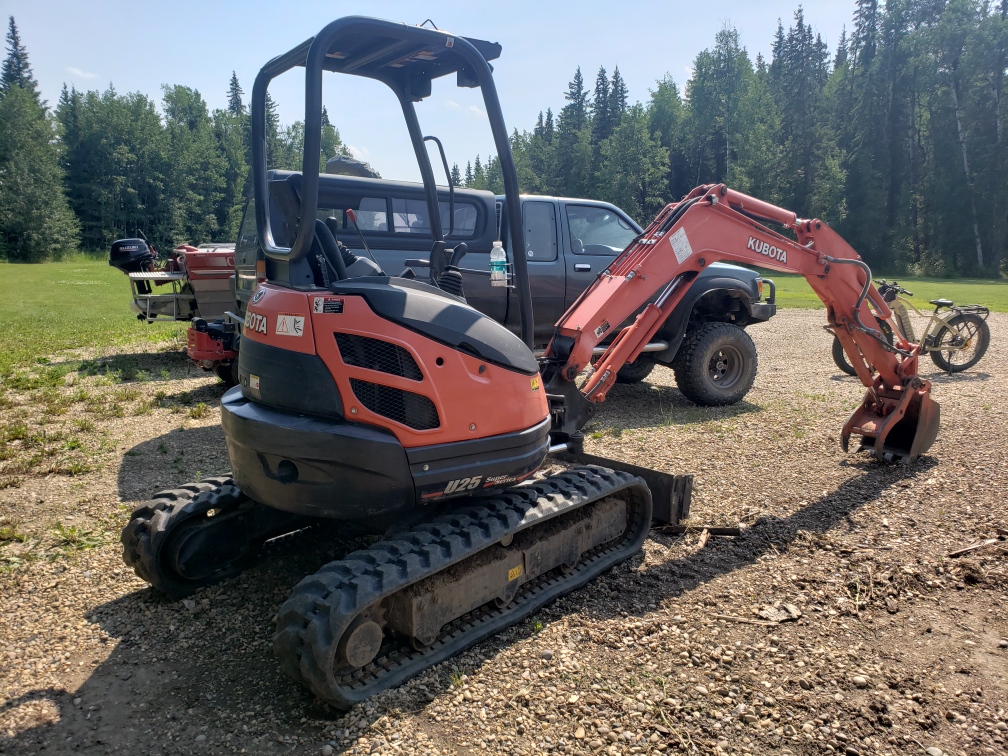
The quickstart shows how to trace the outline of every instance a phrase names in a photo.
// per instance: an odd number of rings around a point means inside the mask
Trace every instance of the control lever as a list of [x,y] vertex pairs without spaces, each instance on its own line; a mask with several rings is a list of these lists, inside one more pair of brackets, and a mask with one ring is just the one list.
[[371,260],[377,265],[379,265],[371,252],[363,235],[358,226],[355,211],[351,208],[347,208],[345,211],[346,217],[350,220],[358,234],[367,253]]

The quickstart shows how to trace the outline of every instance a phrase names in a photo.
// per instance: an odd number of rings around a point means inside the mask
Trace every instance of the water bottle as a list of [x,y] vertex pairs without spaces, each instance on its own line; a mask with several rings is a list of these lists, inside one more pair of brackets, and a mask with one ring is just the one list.
[[506,254],[501,241],[495,240],[490,255],[490,282],[492,287],[506,287],[508,283],[506,266],[507,266]]

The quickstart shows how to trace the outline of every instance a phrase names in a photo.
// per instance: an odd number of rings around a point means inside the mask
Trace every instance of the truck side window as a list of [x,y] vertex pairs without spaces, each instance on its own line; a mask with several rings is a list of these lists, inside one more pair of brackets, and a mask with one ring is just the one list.
[[566,205],[566,211],[572,249],[576,254],[603,255],[615,255],[622,251],[636,236],[637,232],[625,219],[609,208],[583,205]]
[[358,226],[362,232],[385,232],[389,231],[387,212],[386,198],[368,197],[362,197],[356,213]]
[[532,201],[524,201],[523,208],[524,238],[527,259],[536,262],[546,262],[556,260],[558,255],[557,228],[554,206],[552,202]]
[[430,233],[426,201],[421,199],[392,198],[392,204],[394,228],[395,232],[404,233]]
[[236,246],[236,252],[244,252],[253,251],[253,258],[257,249],[257,228],[255,216],[255,207],[253,201],[250,199],[246,201],[246,206],[243,217]]
[[[411,199],[392,197],[394,231],[398,233],[416,233],[430,235],[432,231],[425,199]],[[476,207],[472,204],[456,202],[455,211],[455,224],[453,237],[472,237],[475,233],[478,213]],[[439,206],[442,233],[447,234],[450,228],[450,220],[449,216],[450,206],[448,202],[440,201]]]
[[[453,236],[469,237],[474,235],[477,221],[477,210],[475,206],[467,203],[455,202],[455,220]],[[447,235],[450,228],[450,203],[442,201],[439,204],[443,233]]]

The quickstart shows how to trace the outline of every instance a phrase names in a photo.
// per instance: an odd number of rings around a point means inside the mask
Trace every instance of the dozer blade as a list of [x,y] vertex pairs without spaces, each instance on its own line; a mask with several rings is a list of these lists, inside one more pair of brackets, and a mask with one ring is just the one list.
[[612,459],[584,453],[583,449],[577,447],[558,454],[558,459],[577,464],[598,466],[628,473],[644,480],[651,493],[653,504],[653,520],[662,524],[676,524],[689,517],[693,480],[693,474],[672,474],[638,466]]
[[841,439],[842,448],[847,452],[851,433],[862,436],[859,450],[870,450],[877,459],[888,461],[912,461],[930,448],[936,439],[940,421],[940,406],[930,395],[930,382],[922,381],[918,387],[907,387],[898,400],[879,400],[873,390],[868,391],[860,407],[855,410],[844,426]]

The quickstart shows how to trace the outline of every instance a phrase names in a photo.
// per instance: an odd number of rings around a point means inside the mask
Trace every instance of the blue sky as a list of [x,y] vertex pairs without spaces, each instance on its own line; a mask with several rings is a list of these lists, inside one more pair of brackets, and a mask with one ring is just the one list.
[[[172,3],[124,2],[85,3],[62,0],[0,0],[3,17],[14,15],[44,97],[54,106],[64,81],[81,89],[105,89],[111,81],[119,93],[140,91],[160,102],[162,83],[183,84],[198,89],[211,108],[225,107],[228,82],[233,69],[247,94],[261,65],[309,37],[330,21],[342,15],[362,14],[415,24],[430,18],[440,28],[501,43],[504,53],[493,65],[508,129],[531,129],[539,111],[551,105],[556,112],[578,64],[591,91],[600,64],[610,73],[617,64],[628,85],[630,101],[646,100],[654,82],[668,72],[682,89],[696,53],[713,45],[716,32],[727,23],[734,24],[752,58],[760,51],[768,58],[778,18],[789,26],[799,0],[684,2],[507,2],[313,2],[309,0],[231,3],[181,0]],[[328,76],[324,88],[324,102],[345,143],[388,178],[417,179],[418,172],[397,104],[381,85],[349,76]],[[455,87],[454,80],[436,82],[432,98],[417,106],[424,131],[442,137],[450,161],[464,164],[476,154],[488,155],[494,148],[477,93]],[[854,0],[803,2],[806,19],[834,50],[843,25],[850,28]],[[303,79],[298,69],[275,81],[271,89],[285,123],[303,118]]]

